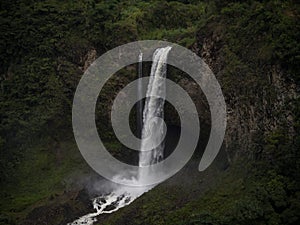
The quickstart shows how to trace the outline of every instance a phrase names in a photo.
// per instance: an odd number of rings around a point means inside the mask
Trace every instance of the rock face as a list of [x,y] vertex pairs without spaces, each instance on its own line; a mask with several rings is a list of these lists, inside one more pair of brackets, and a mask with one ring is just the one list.
[[94,49],[90,49],[87,53],[81,60],[83,63],[84,64],[82,70],[85,71],[86,71],[87,68],[96,60],[97,56],[97,51]]
[[[293,128],[294,120],[292,112],[293,108],[293,102],[297,97],[299,90],[294,81],[286,79],[287,76],[279,65],[268,65],[261,68],[258,64],[253,66],[250,70],[256,72],[253,74],[244,74],[242,70],[237,70],[231,71],[230,77],[228,77],[228,58],[226,62],[224,55],[227,47],[223,37],[224,31],[207,28],[206,32],[198,32],[197,41],[193,48],[197,53],[210,67],[216,76],[221,85],[227,106],[227,128],[224,143],[228,156],[229,160],[232,161],[244,156],[254,159],[262,152],[262,145],[267,137],[272,133],[279,129],[284,131],[291,138],[294,134]],[[194,92],[189,87],[190,93]]]

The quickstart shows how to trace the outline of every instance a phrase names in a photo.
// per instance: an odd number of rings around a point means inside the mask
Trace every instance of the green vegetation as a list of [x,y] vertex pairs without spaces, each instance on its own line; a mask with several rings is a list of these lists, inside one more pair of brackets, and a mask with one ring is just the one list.
[[[297,224],[300,219],[299,163],[300,133],[300,101],[292,98],[283,105],[273,105],[278,100],[276,78],[269,74],[275,67],[287,87],[293,85],[299,89],[300,44],[299,5],[296,1],[245,1],[147,0],[113,1],[105,0],[64,1],[54,0],[37,1],[31,0],[0,1],[0,27],[1,31],[0,46],[0,159],[1,209],[0,224],[19,224],[36,206],[45,205],[51,196],[63,194],[70,184],[65,180],[76,173],[90,171],[81,157],[72,136],[71,119],[72,98],[77,84],[83,72],[88,55],[95,49],[98,56],[112,48],[134,40],[157,39],[178,43],[200,54],[206,42],[212,45],[209,56],[205,56],[217,75],[230,106],[237,104],[237,108],[249,108],[253,106],[263,117],[256,116],[261,120],[276,118],[276,127],[267,132],[262,121],[258,132],[252,140],[253,144],[251,151],[236,144],[236,149],[228,149],[230,157],[234,152],[241,152],[229,170],[220,176],[220,180],[204,195],[199,188],[203,183],[196,173],[190,189],[184,186],[174,187],[164,183],[133,204],[108,217],[106,224]],[[100,134],[115,157],[122,157],[122,146],[116,141],[109,123],[109,105],[117,92],[135,76],[133,66],[121,71],[106,84],[97,107],[97,122]],[[287,110],[293,118],[292,125],[286,121]],[[174,72],[173,76],[179,81],[181,75]],[[190,174],[189,170],[177,176],[186,176]],[[250,155],[253,160],[241,163]],[[131,220],[126,220],[127,212]]]
[[[178,175],[157,187],[149,193],[134,202],[135,203],[115,213],[104,220],[105,224],[129,224],[133,225],[140,224],[172,224],[181,225],[185,224],[194,225],[203,225],[212,224],[216,225],[243,224],[296,224],[299,220],[299,192],[295,195],[298,189],[297,182],[279,174],[273,169],[266,169],[265,166],[256,167],[243,166],[248,164],[244,163],[232,165],[226,172],[219,172],[213,167],[204,173],[200,173],[195,170],[190,169],[186,169]],[[187,184],[186,176],[190,177]],[[104,224],[101,220],[99,224]]]

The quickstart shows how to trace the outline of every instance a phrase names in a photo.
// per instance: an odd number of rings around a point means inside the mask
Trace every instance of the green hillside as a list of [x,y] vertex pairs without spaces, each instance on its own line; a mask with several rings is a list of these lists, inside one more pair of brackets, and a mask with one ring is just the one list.
[[[94,0],[72,1],[45,0],[41,1],[27,0],[0,1],[0,83],[0,188],[0,224],[65,224],[86,213],[92,211],[84,178],[96,176],[81,156],[73,136],[71,111],[74,92],[78,83],[86,68],[98,57],[107,51],[122,44],[138,40],[164,40],[176,43],[192,50],[208,64],[221,84],[228,110],[228,124],[222,152],[212,166],[202,174],[196,170],[201,156],[202,144],[188,165],[174,177],[156,187],[126,207],[112,214],[98,217],[99,224],[141,225],[176,224],[215,224],[299,224],[300,218],[300,102],[299,97],[300,67],[300,46],[299,3],[295,1],[222,1],[218,0],[210,1],[182,0],[175,1],[157,0]],[[117,92],[136,77],[135,67],[130,67],[119,71],[105,86],[96,110],[98,130],[107,147],[115,157],[124,157],[124,147],[117,141],[110,124],[109,107]],[[187,88],[191,80],[177,70],[170,68],[170,77]],[[205,116],[199,119],[204,122],[203,141],[209,132],[209,119]],[[189,93],[195,102],[201,104],[204,98],[189,88]],[[178,122],[171,117],[167,120],[172,126]]]

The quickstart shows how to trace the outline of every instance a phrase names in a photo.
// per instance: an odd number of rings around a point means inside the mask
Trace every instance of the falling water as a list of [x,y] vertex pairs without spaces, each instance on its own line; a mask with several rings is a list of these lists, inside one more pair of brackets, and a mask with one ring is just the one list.
[[[142,101],[139,101],[137,105],[137,124],[141,129],[136,129],[142,131],[140,136],[144,139],[141,144],[141,150],[139,158],[139,166],[142,167],[157,163],[163,159],[164,146],[164,142],[161,142],[161,138],[165,133],[163,121],[164,115],[164,105],[166,90],[164,79],[166,77],[167,61],[167,56],[172,47],[166,47],[164,48],[158,48],[153,55],[151,72],[146,95],[147,96],[145,103],[144,109],[142,112]],[[93,199],[93,206],[96,212],[88,214],[67,225],[91,225],[97,221],[96,216],[114,212],[123,207],[128,205],[141,195],[155,186],[139,187],[141,188],[116,185],[111,193],[97,197],[98,198]],[[139,78],[142,78],[142,64],[143,56],[140,52],[138,70]],[[142,83],[138,82],[138,94],[139,99],[142,95]],[[131,180],[141,185],[144,174],[139,174],[138,180]],[[147,146],[156,146],[152,151],[143,151],[144,148],[148,149]],[[145,138],[154,133],[160,134],[153,136],[149,139]],[[150,96],[161,96],[159,98]]]
[[[140,139],[141,137],[141,135],[143,123],[143,104],[142,100],[141,100],[137,102],[137,108],[136,106],[137,112],[137,135]],[[138,72],[138,78],[141,78],[143,77],[142,70],[143,54],[141,51],[139,55]],[[143,91],[142,86],[142,80],[140,79],[138,81],[138,88],[137,93],[138,99],[142,99],[142,95]]]
[[[156,50],[153,56],[153,62],[148,86],[146,96],[153,96],[151,97],[147,97],[143,113],[143,123],[142,136],[143,140],[141,146],[141,151],[139,161],[139,166],[141,167],[146,166],[157,163],[163,159],[164,142],[161,142],[161,138],[165,133],[163,120],[164,116],[164,105],[166,90],[164,77],[166,76],[166,63],[168,54],[172,47],[166,47],[164,48],[160,48]],[[143,149],[148,149],[147,146],[154,146],[152,145],[158,146],[151,151],[143,151]],[[148,140],[146,137],[150,135],[156,133],[160,134]],[[160,98],[152,97],[154,96],[160,96]]]

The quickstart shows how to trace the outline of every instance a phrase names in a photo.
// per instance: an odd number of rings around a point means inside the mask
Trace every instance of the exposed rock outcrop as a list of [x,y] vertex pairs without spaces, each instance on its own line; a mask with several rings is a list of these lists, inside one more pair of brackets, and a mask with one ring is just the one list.
[[208,33],[199,32],[194,49],[198,50],[197,54],[202,57],[212,70],[221,84],[227,106],[227,128],[224,143],[229,157],[231,161],[244,156],[255,158],[261,153],[263,144],[267,136],[278,129],[286,129],[285,131],[291,138],[294,134],[293,128],[294,120],[292,112],[293,108],[293,102],[297,97],[297,88],[295,84],[292,80],[287,80],[283,70],[277,65],[269,65],[262,68],[251,68],[251,71],[255,71],[255,74],[243,74],[243,71],[235,70],[229,80],[226,74],[226,62],[223,56],[224,52],[227,47],[223,39],[221,31],[217,29],[213,30],[208,27]]

